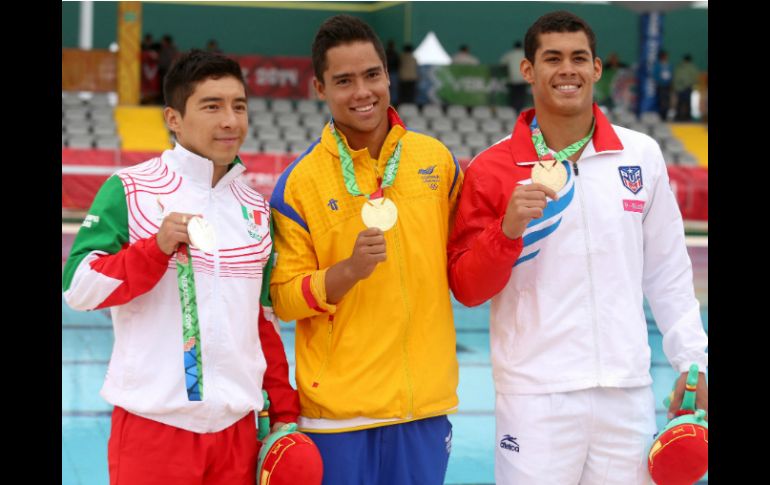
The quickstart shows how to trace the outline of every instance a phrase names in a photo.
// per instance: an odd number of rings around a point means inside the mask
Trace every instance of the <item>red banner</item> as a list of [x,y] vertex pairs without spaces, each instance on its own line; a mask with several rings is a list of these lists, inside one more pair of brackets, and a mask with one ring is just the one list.
[[250,96],[278,98],[310,99],[314,98],[312,86],[313,72],[311,58],[299,57],[273,57],[254,55],[230,56],[240,64],[246,80]]
[[[101,150],[83,150],[62,148],[62,209],[85,210],[89,208],[97,191],[108,177],[119,169],[146,161],[160,154],[156,152],[140,152]],[[668,169],[671,186],[685,220],[708,221],[708,170],[701,167],[686,167],[669,165]],[[245,181],[268,200],[280,175],[295,158],[291,155],[239,154],[246,168]],[[463,170],[467,167],[469,159],[458,160]]]
[[[98,190],[111,174],[125,167],[134,165],[158,156],[160,152],[145,152],[73,149],[62,148],[62,208],[70,210],[88,210]],[[290,155],[240,154],[241,159],[246,167],[245,177],[248,184],[268,199],[281,173],[296,158]]]

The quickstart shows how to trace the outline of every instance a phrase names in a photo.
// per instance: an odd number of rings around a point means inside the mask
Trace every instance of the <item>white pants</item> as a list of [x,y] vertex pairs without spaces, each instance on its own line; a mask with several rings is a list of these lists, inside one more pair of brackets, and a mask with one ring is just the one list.
[[495,477],[497,485],[592,485],[596,484],[645,485],[652,483],[647,468],[647,453],[656,431],[654,396],[650,386],[634,388],[595,388],[565,393],[517,395],[496,394],[496,436]]

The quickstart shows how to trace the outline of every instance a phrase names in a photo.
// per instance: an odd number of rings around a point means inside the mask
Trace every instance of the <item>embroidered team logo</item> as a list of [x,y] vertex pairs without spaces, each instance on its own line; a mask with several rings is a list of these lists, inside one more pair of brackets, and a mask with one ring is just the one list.
[[418,169],[418,173],[421,177],[423,182],[429,186],[431,190],[437,190],[439,186],[440,179],[440,175],[434,175],[433,173],[437,165],[433,165],[422,169]]
[[327,204],[327,205],[332,211],[336,211],[339,209],[338,202],[336,199],[332,198],[330,198]]
[[100,220],[100,217],[96,215],[88,214],[84,219],[82,223],[82,227],[90,228],[94,225],[98,224]]
[[502,448],[510,451],[519,452],[519,446],[517,442],[515,437],[511,437],[510,435],[506,434],[500,442],[499,446]]
[[243,216],[247,223],[247,229],[249,236],[256,240],[257,242],[261,242],[267,232],[267,215],[263,214],[255,209],[249,210],[246,206],[241,206]]
[[625,166],[623,167],[619,167],[619,172],[623,185],[634,194],[637,194],[643,187],[642,175],[640,166]]

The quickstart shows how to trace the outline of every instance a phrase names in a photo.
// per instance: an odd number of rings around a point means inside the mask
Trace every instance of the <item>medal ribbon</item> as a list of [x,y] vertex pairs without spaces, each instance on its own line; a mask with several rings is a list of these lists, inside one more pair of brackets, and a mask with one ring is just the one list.
[[595,119],[593,120],[591,129],[587,136],[551,156],[535,116],[532,121],[530,127],[532,135],[532,142],[540,160],[551,160],[564,161],[582,149],[593,136],[595,128]]
[[372,194],[363,194],[360,190],[356,181],[353,160],[350,153],[341,137],[335,128],[333,120],[330,123],[330,129],[336,141],[340,158],[342,173],[345,185],[349,193],[353,196],[359,196],[363,195],[368,199],[382,197],[382,189],[392,186],[398,170],[401,153],[401,141],[398,142],[392,154],[386,163],[384,174],[379,189]]
[[197,308],[197,301],[190,250],[188,244],[180,244],[176,252],[176,263],[178,278],[178,284],[182,313],[185,384],[189,401],[203,401],[203,376],[200,332]]

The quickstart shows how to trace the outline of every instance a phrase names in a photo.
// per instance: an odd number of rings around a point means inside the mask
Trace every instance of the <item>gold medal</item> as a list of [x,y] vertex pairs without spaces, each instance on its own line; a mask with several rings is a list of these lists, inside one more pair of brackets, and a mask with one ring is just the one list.
[[216,235],[212,226],[203,218],[196,216],[191,218],[187,225],[187,229],[190,240],[193,246],[206,253],[213,253],[216,248]]
[[362,205],[361,216],[365,225],[369,228],[376,227],[386,232],[389,229],[397,222],[398,213],[396,205],[389,199],[380,196],[380,198],[368,200]]
[[532,169],[531,178],[533,183],[539,183],[548,187],[558,193],[563,188],[567,181],[568,175],[563,163],[553,160],[548,160],[534,164]]

